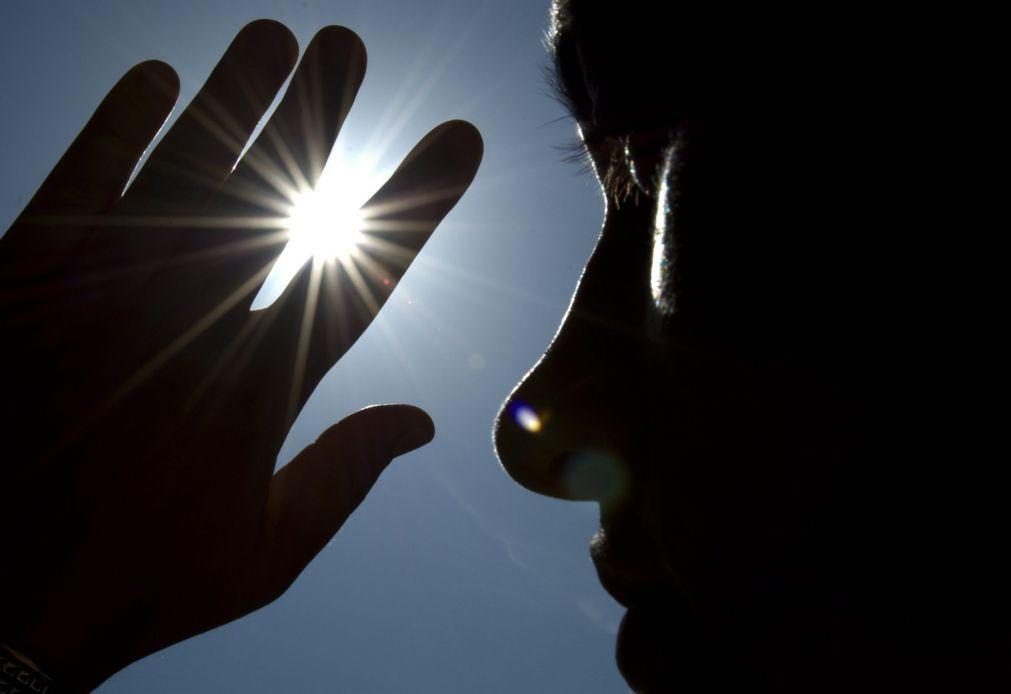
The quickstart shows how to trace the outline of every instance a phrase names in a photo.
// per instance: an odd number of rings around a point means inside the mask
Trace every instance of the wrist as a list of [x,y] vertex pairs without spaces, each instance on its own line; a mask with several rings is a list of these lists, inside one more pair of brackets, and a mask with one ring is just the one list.
[[[28,660],[43,674],[51,680],[49,694],[78,694],[94,690],[117,670],[111,663],[120,649],[107,638],[100,627],[93,624],[85,628],[76,620],[56,620],[42,616],[32,621],[31,627],[0,634],[0,645],[15,651]],[[25,689],[23,694],[42,694],[38,691]],[[0,694],[7,694],[1,688]]]
[[45,648],[38,648],[27,642],[17,642],[16,646],[10,641],[0,641],[0,694],[83,694],[95,689],[113,674],[117,668],[110,668],[94,659],[87,658],[80,662],[50,658],[49,653]]
[[4,635],[0,640],[0,694],[80,694],[91,691],[111,675],[112,671],[96,666],[92,668],[55,657],[53,651],[32,639],[11,641]]
[[59,690],[54,685],[51,677],[43,671],[39,665],[28,656],[13,648],[0,642],[0,694],[58,694]]

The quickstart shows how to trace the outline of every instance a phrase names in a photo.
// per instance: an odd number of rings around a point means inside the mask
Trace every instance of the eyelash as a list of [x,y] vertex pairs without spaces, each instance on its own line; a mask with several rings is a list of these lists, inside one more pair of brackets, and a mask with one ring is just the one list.
[[[633,204],[638,201],[639,190],[633,179],[624,152],[628,136],[584,132],[582,140],[575,138],[559,147],[563,162],[580,165],[579,175],[594,171],[592,152],[596,154],[598,159],[608,163],[600,168],[600,180],[605,196],[618,207],[628,200],[632,200]],[[577,122],[585,120],[578,94],[573,93],[560,76],[560,65],[545,66],[544,77],[550,95],[564,107]]]
[[626,159],[625,152],[627,136],[595,135],[585,135],[583,139],[574,138],[558,148],[562,154],[562,162],[580,165],[579,175],[594,172],[594,153],[597,160],[605,162],[599,169],[600,182],[605,196],[619,208],[626,202],[637,203],[640,191],[633,178]]

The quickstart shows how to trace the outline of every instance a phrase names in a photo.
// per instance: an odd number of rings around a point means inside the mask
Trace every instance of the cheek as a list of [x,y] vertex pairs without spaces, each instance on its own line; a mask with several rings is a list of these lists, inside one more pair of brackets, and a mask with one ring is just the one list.
[[785,275],[776,258],[783,254],[767,252],[776,241],[757,231],[761,207],[752,201],[757,189],[741,182],[755,177],[728,155],[716,157],[711,133],[680,133],[664,153],[651,220],[650,294],[652,307],[644,327],[651,337],[649,388],[658,407],[651,414],[652,488],[681,496],[678,503],[695,517],[698,533],[718,534],[739,545],[767,545],[802,524],[825,500],[826,476],[834,465],[839,415],[836,397],[824,381],[770,358],[764,344],[789,338],[773,324],[768,274]]
[[809,387],[792,383],[776,371],[712,356],[711,350],[680,343],[662,380],[667,393],[656,414],[647,457],[651,466],[647,488],[651,490],[650,508],[670,565],[678,568],[692,591],[716,600],[768,601],[768,591],[788,591],[780,576],[810,579],[817,570],[817,557],[804,555],[804,547],[820,544],[831,528],[834,481],[839,470],[835,406],[827,396]]

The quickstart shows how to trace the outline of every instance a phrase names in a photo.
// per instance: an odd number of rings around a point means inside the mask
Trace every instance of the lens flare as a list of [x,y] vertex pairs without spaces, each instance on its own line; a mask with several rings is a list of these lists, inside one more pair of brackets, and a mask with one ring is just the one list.
[[571,453],[567,456],[561,469],[561,482],[568,498],[580,500],[595,500],[606,506],[620,505],[627,497],[629,480],[627,467],[617,455],[602,450],[588,449]]
[[538,433],[542,428],[543,424],[542,420],[538,415],[535,410],[525,403],[515,401],[510,404],[510,413],[516,423],[521,427],[531,433]]

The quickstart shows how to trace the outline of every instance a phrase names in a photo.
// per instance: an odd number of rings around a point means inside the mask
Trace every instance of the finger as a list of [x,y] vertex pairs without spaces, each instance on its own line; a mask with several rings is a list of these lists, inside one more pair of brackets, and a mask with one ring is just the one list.
[[152,60],[137,65],[127,72],[110,91],[37,192],[14,227],[62,222],[51,217],[82,218],[107,210],[120,196],[138,160],[170,113],[177,98],[179,89],[178,79],[173,69],[165,63]]
[[319,31],[308,46],[281,101],[222,189],[208,214],[241,220],[237,225],[226,224],[220,228],[197,230],[174,247],[177,256],[200,259],[188,265],[200,275],[201,293],[214,299],[232,291],[272,263],[283,248],[283,239],[274,220],[288,212],[287,203],[294,195],[295,187],[301,189],[315,183],[363,79],[366,60],[364,45],[354,33],[344,27],[332,26]]
[[226,341],[235,338],[225,329],[248,315],[248,305],[262,278],[260,274],[284,247],[275,230],[257,224],[270,216],[263,207],[248,203],[239,195],[230,195],[229,190],[247,190],[252,182],[270,179],[283,163],[300,172],[316,157],[324,162],[363,79],[366,53],[358,36],[343,27],[329,27],[318,32],[306,50],[280,103],[223,188],[201,211],[203,216],[223,218],[223,223],[212,228],[185,227],[166,236],[136,235],[136,242],[115,233],[93,235],[89,248],[103,266],[138,267],[131,280],[138,289],[132,295],[145,296],[146,287],[160,287],[186,302],[174,312],[159,312],[156,326],[148,332],[154,341],[171,342],[213,316],[214,335]]
[[[193,244],[208,236],[209,230],[190,221],[205,214],[203,202],[224,183],[252,133],[297,60],[297,41],[288,29],[276,21],[259,20],[246,25],[235,37],[199,92],[153,151],[117,208],[118,224],[92,229],[78,254],[78,268],[97,283],[110,276],[121,275],[116,286],[121,296],[140,295],[155,276],[173,276],[175,286],[189,287],[194,296],[200,296],[199,278],[209,269],[192,264],[183,272],[180,268]],[[155,233],[129,233],[129,229],[146,229],[149,222],[156,225]],[[178,327],[169,321],[163,329],[174,338],[178,333]],[[184,321],[193,319],[191,313],[179,312],[178,317]],[[196,301],[192,302],[196,313],[208,310]],[[213,303],[223,298],[215,295]]]
[[248,23],[237,35],[195,97],[154,150],[128,191],[127,211],[143,208],[144,214],[157,214],[204,199],[211,191],[217,190],[233,168],[254,129],[292,69],[298,56],[297,40],[284,25],[269,19]]
[[[460,199],[475,177],[483,155],[483,141],[479,132],[472,124],[461,120],[454,120],[442,124],[431,131],[414,147],[388,181],[362,208],[370,230],[382,248],[393,245],[415,256],[436,227]],[[378,250],[371,251],[367,245],[364,252],[378,256],[383,254]]]
[[317,181],[364,77],[367,57],[364,45],[355,33],[343,27],[331,26],[319,31],[310,42],[279,105],[232,175],[224,192],[253,207],[276,212],[276,203],[291,200],[294,194],[312,188]]
[[366,408],[348,417],[328,429],[312,444],[273,476],[269,489],[265,523],[265,550],[262,554],[263,586],[271,599],[283,592],[340,528],[361,502],[392,459],[426,444],[434,437],[434,424],[424,411],[410,405],[387,405]]
[[478,130],[464,121],[449,121],[430,131],[407,156],[395,173],[363,208],[367,219],[363,242],[346,261],[308,262],[274,304],[266,310],[273,313],[272,333],[265,342],[268,348],[294,343],[294,370],[288,417],[295,416],[322,377],[364,332],[433,231],[461,197],[477,173],[484,147]]

